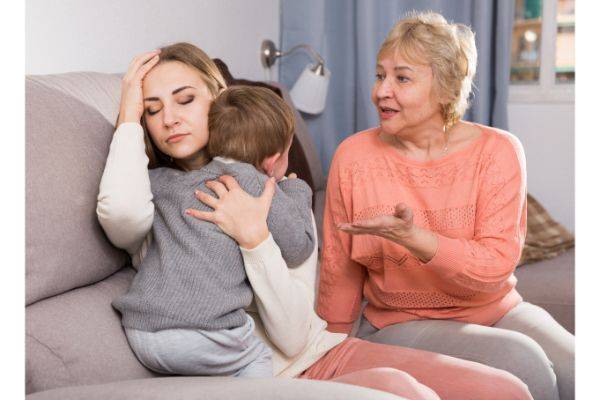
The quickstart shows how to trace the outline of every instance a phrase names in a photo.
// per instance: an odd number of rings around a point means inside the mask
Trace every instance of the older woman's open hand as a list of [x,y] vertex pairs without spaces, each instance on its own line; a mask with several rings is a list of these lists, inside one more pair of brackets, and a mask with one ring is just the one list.
[[363,235],[368,234],[378,236],[392,241],[405,247],[423,262],[427,262],[432,259],[436,252],[438,244],[438,240],[436,235],[429,231],[418,227],[413,224],[413,212],[405,203],[400,203],[396,205],[393,215],[385,215],[353,223],[343,223],[336,226],[343,231],[355,235]]
[[267,180],[264,190],[260,197],[253,197],[243,190],[232,176],[225,175],[220,177],[218,181],[207,181],[206,186],[214,192],[217,198],[197,190],[195,194],[198,199],[215,211],[201,211],[193,209],[187,209],[186,214],[196,218],[214,223],[228,235],[238,242],[240,246],[250,249],[255,247],[261,243],[269,236],[269,232],[266,221],[271,203],[275,190],[275,183],[273,179]]
[[343,223],[338,225],[338,229],[351,234],[360,235],[369,234],[379,236],[397,242],[401,241],[412,233],[414,228],[413,221],[413,214],[411,209],[404,203],[400,203],[396,205],[393,215],[385,215],[352,223]]

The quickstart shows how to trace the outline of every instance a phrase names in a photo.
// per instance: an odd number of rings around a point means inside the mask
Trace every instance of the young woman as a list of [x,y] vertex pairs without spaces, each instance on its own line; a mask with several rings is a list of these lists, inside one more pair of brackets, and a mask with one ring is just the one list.
[[[310,258],[297,269],[288,269],[266,225],[266,218],[274,188],[272,182],[268,182],[261,197],[255,198],[242,191],[232,177],[222,177],[220,182],[205,183],[217,196],[199,194],[197,199],[209,204],[215,211],[211,213],[190,210],[190,215],[213,222],[240,244],[247,275],[254,292],[256,308],[248,310],[256,324],[255,332],[273,351],[273,363],[275,376],[331,380],[382,390],[412,399],[532,399],[526,386],[517,378],[506,372],[479,364],[433,353],[368,342],[326,331],[326,322],[318,317],[313,309],[317,259],[316,245]],[[208,135],[207,118],[209,105],[224,85],[222,77],[210,59],[200,50],[190,44],[175,44],[154,52],[142,54],[133,60],[123,80],[120,116],[101,183],[97,211],[99,219],[111,241],[131,254],[134,265],[139,265],[152,238],[151,232],[154,210],[148,176],[148,167],[165,166],[186,169],[200,168],[206,163],[205,146]],[[173,134],[183,134],[182,139],[172,143],[167,140]]]

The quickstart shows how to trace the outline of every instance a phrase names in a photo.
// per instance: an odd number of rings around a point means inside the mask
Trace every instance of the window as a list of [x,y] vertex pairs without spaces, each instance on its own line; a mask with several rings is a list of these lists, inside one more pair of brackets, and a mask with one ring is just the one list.
[[574,48],[575,38],[575,0],[558,0],[557,21],[556,52],[555,62],[556,83],[573,83],[575,79],[575,52]]
[[510,102],[573,102],[574,98],[575,62],[574,40],[575,30],[575,0],[516,0],[511,51],[511,62],[510,79],[511,83]]
[[540,59],[542,28],[542,0],[534,1],[518,0],[515,4],[515,17],[514,21],[511,51],[511,83],[533,83],[539,81]]

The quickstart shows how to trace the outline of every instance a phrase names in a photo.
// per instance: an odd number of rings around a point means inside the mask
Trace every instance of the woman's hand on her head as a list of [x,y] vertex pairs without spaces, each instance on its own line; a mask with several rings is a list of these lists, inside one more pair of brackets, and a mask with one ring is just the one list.
[[354,235],[360,235],[369,234],[379,236],[401,244],[401,242],[412,234],[414,230],[413,217],[413,212],[405,203],[400,203],[396,205],[393,215],[384,215],[352,223],[346,223],[338,224],[338,229]]
[[240,246],[250,249],[255,247],[264,241],[269,236],[269,232],[266,221],[275,189],[274,179],[267,180],[262,195],[258,197],[253,197],[243,190],[232,176],[225,175],[220,177],[218,181],[207,181],[206,186],[214,192],[217,198],[197,190],[195,194],[197,199],[213,209],[212,212],[201,211],[194,209],[187,209],[186,214],[196,218],[214,223],[228,235],[237,241]]
[[158,63],[160,50],[153,51],[144,53],[134,57],[129,66],[127,71],[122,80],[119,116],[117,126],[126,122],[135,122],[139,123],[144,111],[144,106],[142,90],[142,83],[143,79],[150,69]]

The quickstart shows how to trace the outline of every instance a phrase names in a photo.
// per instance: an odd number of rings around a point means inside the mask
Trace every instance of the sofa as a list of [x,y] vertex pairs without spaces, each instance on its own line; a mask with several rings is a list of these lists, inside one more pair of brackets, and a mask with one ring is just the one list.
[[[120,315],[111,306],[112,300],[126,291],[135,273],[125,252],[112,246],[98,223],[95,211],[99,185],[117,117],[121,79],[119,75],[88,72],[26,77],[26,399],[163,399],[395,399],[399,398],[383,392],[339,383],[277,378],[255,379],[159,376],[141,365],[129,347],[120,322]],[[544,307],[569,329],[573,329],[573,255],[570,251],[553,260],[519,267],[517,273],[519,289],[526,299]],[[321,225],[326,181],[315,146],[300,114],[296,111],[297,124],[294,155],[290,157],[291,169],[298,168],[314,189],[314,204],[317,226]],[[285,88],[275,83],[289,105],[291,101]]]
[[[95,210],[99,183],[104,167],[118,111],[121,79],[119,75],[95,73],[69,73],[56,75],[26,76],[26,399],[291,399],[381,399],[399,399],[388,393],[340,383],[281,378],[257,379],[159,376],[141,365],[130,348],[121,325],[120,316],[111,306],[112,300],[126,291],[135,273],[125,252],[112,246],[97,221]],[[300,116],[296,114],[299,123],[296,144],[316,155]],[[311,181],[318,185],[317,196],[322,196],[324,178]],[[313,168],[315,176],[323,173]],[[291,101],[282,87],[286,100]]]
[[538,305],[547,311],[565,328],[575,335],[575,249],[571,248],[554,258],[522,265],[516,269],[515,274],[518,280],[517,289],[525,301]]

